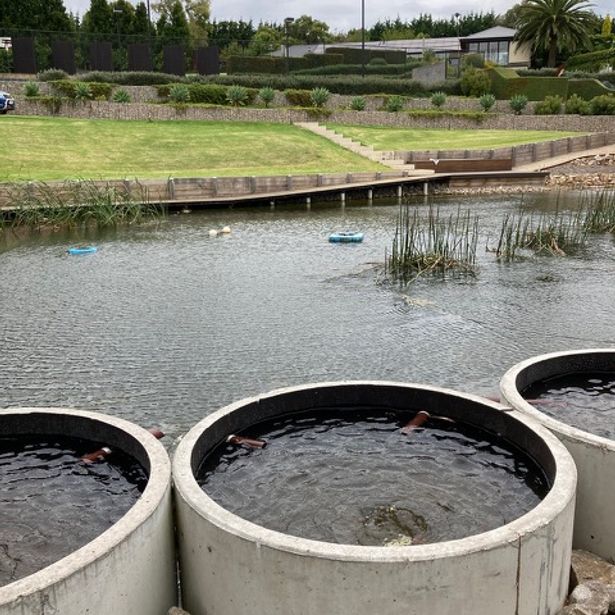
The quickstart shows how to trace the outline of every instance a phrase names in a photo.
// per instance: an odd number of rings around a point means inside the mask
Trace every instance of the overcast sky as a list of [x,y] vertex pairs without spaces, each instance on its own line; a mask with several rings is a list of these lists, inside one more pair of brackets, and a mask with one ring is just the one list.
[[[290,0],[279,2],[272,0],[212,0],[212,18],[219,20],[236,19],[252,20],[256,25],[259,21],[275,21],[279,23],[287,16],[296,17],[305,14],[328,23],[333,31],[345,31],[351,28],[360,27],[361,11],[361,0]],[[380,19],[395,19],[398,15],[403,20],[411,19],[421,13],[429,13],[433,16],[448,18],[456,12],[465,13],[487,11],[492,9],[497,13],[503,13],[514,4],[514,0],[494,0],[488,4],[481,0],[465,0],[462,4],[453,0],[441,0],[434,4],[433,0],[415,0],[411,3],[401,0],[389,0],[385,2],[374,0],[365,0],[366,23],[368,27]],[[64,0],[65,5],[69,11],[83,14],[90,4],[89,0]],[[609,0],[599,0],[593,3],[594,10],[599,14],[614,13]],[[138,0],[131,0],[135,5]]]

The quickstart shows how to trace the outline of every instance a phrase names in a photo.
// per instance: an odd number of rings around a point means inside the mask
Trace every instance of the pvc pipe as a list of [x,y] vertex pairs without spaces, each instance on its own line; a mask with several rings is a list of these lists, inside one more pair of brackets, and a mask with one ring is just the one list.
[[401,433],[408,434],[415,429],[422,426],[431,416],[427,411],[421,410],[415,415],[413,419],[406,424],[401,430]]
[[267,444],[266,440],[259,439],[255,439],[247,437],[231,434],[226,438],[226,442],[237,445],[244,445],[250,448],[264,448]]

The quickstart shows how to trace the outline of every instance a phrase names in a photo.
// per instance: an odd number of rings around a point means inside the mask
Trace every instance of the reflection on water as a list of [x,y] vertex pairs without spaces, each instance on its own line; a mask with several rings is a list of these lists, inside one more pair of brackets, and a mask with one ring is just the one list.
[[[583,254],[563,259],[544,257],[511,265],[499,264],[481,248],[497,233],[503,213],[518,211],[519,207],[554,208],[554,197],[545,195],[441,199],[442,208],[470,207],[480,215],[483,236],[479,243],[479,275],[477,279],[442,281],[421,280],[406,290],[377,283],[373,263],[381,263],[393,237],[397,205],[330,204],[269,209],[222,210],[173,216],[157,225],[102,233],[34,235],[7,245],[0,254],[0,308],[2,312],[0,343],[0,405],[64,405],[109,412],[148,426],[157,424],[176,437],[206,414],[231,401],[280,386],[339,379],[382,379],[430,383],[480,393],[494,393],[500,377],[509,366],[528,356],[557,350],[615,344],[615,285],[615,247],[611,236],[593,237]],[[326,239],[332,230],[354,228],[366,233],[363,244],[330,244]],[[96,255],[69,258],[64,251],[69,244],[92,242],[100,248]],[[210,238],[208,231],[229,224],[232,235]],[[560,201],[560,208],[575,203],[573,194]]]

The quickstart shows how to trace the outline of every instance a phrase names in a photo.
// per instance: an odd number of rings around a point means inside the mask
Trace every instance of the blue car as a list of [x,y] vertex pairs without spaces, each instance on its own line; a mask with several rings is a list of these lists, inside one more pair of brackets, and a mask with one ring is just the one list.
[[5,114],[9,111],[15,110],[15,101],[8,92],[0,91],[0,114]]

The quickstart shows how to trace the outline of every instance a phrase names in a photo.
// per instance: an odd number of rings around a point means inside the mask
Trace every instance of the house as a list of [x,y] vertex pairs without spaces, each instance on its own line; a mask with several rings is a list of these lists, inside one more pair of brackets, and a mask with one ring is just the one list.
[[[463,53],[481,53],[488,61],[504,66],[512,66],[521,67],[530,65],[531,54],[529,45],[515,43],[513,40],[516,30],[509,28],[497,26],[466,37],[421,38],[400,40],[378,41],[365,41],[365,49],[372,50],[382,50],[405,51],[408,58],[421,57],[427,49],[439,57],[446,60],[455,60]],[[281,57],[303,57],[306,53],[323,54],[329,48],[347,47],[352,48],[362,48],[362,42],[348,42],[327,44],[297,45],[283,46],[271,55]]]

